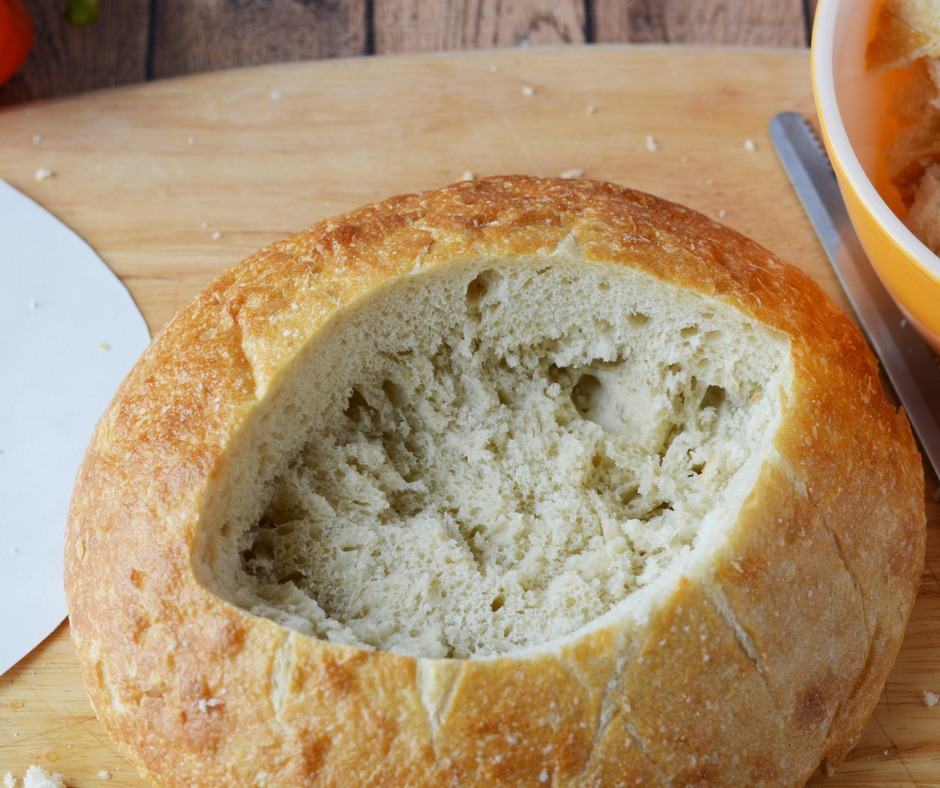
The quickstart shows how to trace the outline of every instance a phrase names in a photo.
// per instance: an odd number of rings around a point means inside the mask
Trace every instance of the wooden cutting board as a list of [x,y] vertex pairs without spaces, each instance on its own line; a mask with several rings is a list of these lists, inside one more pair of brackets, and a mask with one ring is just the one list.
[[[630,185],[690,205],[746,233],[814,276],[843,307],[846,303],[772,149],[766,127],[773,113],[789,108],[813,116],[806,51],[740,51],[672,48],[584,47],[346,60],[247,69],[166,81],[0,112],[0,176],[32,196],[85,237],[128,285],[154,331],[216,275],[262,245],[323,217],[391,194],[441,186],[471,171],[477,175],[521,172],[551,177],[576,168],[589,177]],[[0,770],[21,774],[31,762],[62,772],[71,786],[99,784],[98,771],[110,770],[113,785],[141,785],[95,718],[81,688],[77,662],[64,625],[0,681]],[[940,518],[933,478],[928,481],[929,546],[921,591],[898,662],[862,740],[835,777],[817,780],[844,785],[940,784],[940,706],[927,707],[923,692],[940,690]],[[33,177],[40,166],[55,174],[41,183]]]

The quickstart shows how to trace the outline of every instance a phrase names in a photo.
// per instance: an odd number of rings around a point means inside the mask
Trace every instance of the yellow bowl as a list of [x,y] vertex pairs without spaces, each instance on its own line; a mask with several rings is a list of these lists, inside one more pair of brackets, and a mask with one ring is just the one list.
[[865,51],[880,0],[821,0],[817,8],[811,50],[813,90],[824,141],[831,160],[852,222],[871,263],[900,309],[934,349],[940,352],[940,258],[914,236],[895,213],[904,210],[898,193],[890,182],[883,155],[893,132],[889,111],[891,96],[911,75],[901,70],[877,75],[865,71]]

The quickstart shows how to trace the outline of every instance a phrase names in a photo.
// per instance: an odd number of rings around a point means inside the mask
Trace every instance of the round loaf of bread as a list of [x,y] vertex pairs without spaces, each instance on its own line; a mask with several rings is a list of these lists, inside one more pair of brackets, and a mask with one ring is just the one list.
[[77,480],[68,528],[66,574],[72,632],[95,711],[144,777],[165,786],[800,784],[819,766],[836,764],[858,739],[898,651],[923,562],[925,522],[921,463],[906,421],[884,398],[873,357],[856,329],[809,278],[740,235],[690,210],[641,193],[597,182],[500,177],[392,199],[327,221],[262,251],[218,279],[162,331],[122,386],[98,427]]

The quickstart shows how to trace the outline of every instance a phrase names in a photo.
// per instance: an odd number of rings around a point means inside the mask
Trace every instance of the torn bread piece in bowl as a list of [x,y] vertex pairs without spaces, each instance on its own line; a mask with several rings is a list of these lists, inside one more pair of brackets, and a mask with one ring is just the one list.
[[871,264],[905,318],[936,351],[940,353],[940,259],[934,251],[940,251],[940,168],[940,127],[940,72],[933,63],[940,55],[940,3],[935,0],[820,0],[815,18],[811,51],[813,87],[821,134],[855,230]]
[[329,220],[262,251],[217,280],[165,328],[123,385],[99,426],[77,481],[69,522],[66,578],[73,635],[94,709],[141,774],[157,785],[797,784],[847,754],[872,710],[899,647],[923,561],[925,522],[921,463],[906,421],[884,397],[873,358],[858,331],[813,282],[754,243],[695,212],[642,193],[597,182],[502,176],[393,199]]
[[936,254],[940,254],[940,4],[934,0],[886,0],[878,7],[873,36],[866,49],[866,66],[876,72],[898,69],[908,69],[907,79],[895,81],[896,92],[891,103],[891,114],[897,127],[885,157],[894,187],[898,190],[907,211],[904,221],[918,238]]

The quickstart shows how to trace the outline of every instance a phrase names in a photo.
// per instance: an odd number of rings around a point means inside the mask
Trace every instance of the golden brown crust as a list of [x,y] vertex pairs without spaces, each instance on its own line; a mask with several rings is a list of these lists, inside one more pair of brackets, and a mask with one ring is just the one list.
[[[678,205],[604,183],[504,177],[456,185],[436,192],[398,197],[316,225],[257,254],[220,278],[164,329],[121,388],[96,432],[77,480],[69,521],[65,568],[72,629],[91,702],[123,750],[154,784],[387,785],[526,783],[605,785],[703,781],[722,784],[801,783],[822,761],[837,762],[852,745],[874,704],[900,643],[922,565],[925,526],[921,465],[905,419],[890,406],[880,389],[875,362],[856,329],[808,278],[740,235]],[[291,360],[334,310],[400,274],[482,255],[548,253],[572,232],[586,259],[643,269],[671,283],[717,297],[791,338],[794,380],[772,456],[737,521],[705,572],[687,576],[639,625],[600,628],[563,647],[516,658],[438,662],[332,644],[301,635],[229,605],[196,583],[190,560],[206,492],[226,470],[226,449],[261,397],[268,397]]]

